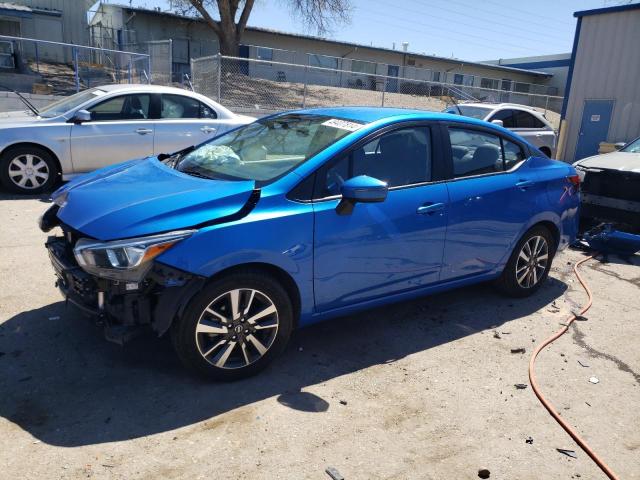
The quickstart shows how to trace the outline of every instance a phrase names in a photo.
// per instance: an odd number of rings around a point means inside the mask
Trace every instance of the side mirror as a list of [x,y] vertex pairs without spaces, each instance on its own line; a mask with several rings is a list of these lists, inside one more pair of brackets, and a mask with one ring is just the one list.
[[499,126],[503,127],[503,122],[502,120],[495,119],[490,122]]
[[342,198],[336,209],[338,215],[346,215],[351,214],[356,203],[371,203],[382,202],[386,199],[388,191],[388,187],[387,183],[372,177],[361,175],[350,179],[344,182],[341,187],[341,192]]
[[91,114],[89,111],[82,109],[83,110],[78,110],[71,119],[74,124],[80,124],[84,122],[88,122],[91,121]]
[[615,143],[614,146],[615,150],[618,151],[625,147],[626,143],[622,142],[617,142],[619,143]]

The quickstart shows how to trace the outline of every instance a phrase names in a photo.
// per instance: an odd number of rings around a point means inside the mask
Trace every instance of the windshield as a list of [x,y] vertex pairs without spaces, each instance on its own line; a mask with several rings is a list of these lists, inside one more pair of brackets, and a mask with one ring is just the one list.
[[490,108],[473,106],[458,105],[449,107],[442,112],[446,113],[457,114],[483,120],[487,116],[491,110]]
[[623,152],[632,153],[640,153],[640,138],[639,138],[625,146],[621,151]]
[[105,94],[105,91],[96,88],[92,88],[75,94],[52,103],[38,113],[42,117],[51,118],[65,113],[89,100]]
[[362,123],[334,118],[328,116],[305,114],[284,114],[279,116],[262,119],[216,138],[185,155],[175,167],[182,172],[213,179],[238,180],[253,180],[263,183],[271,181],[281,176],[346,135],[362,127]]

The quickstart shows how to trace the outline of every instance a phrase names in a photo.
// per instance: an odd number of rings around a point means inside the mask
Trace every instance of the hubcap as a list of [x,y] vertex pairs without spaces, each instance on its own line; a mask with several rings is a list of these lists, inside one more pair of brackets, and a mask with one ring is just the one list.
[[519,254],[516,264],[516,279],[519,285],[524,288],[531,288],[538,284],[544,273],[547,267],[549,256],[549,250],[547,242],[542,236],[534,236],[527,241],[523,246]]
[[49,169],[45,161],[41,158],[32,154],[25,154],[15,157],[9,164],[8,174],[13,183],[24,189],[35,189],[40,187],[46,183],[49,177]]
[[201,314],[195,331],[196,341],[199,352],[206,361],[219,368],[230,369],[245,367],[253,363],[263,356],[272,345],[276,337],[278,328],[278,314],[275,304],[266,294],[254,289],[234,289],[219,296],[208,305]]

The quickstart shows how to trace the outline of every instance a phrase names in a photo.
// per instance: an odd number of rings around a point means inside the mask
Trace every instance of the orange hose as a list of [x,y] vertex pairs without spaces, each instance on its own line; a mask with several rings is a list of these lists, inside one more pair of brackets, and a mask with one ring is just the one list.
[[588,301],[578,314],[574,314],[568,319],[567,323],[564,327],[537,346],[533,353],[529,363],[529,377],[532,388],[539,400],[554,418],[562,427],[591,458],[606,475],[609,479],[618,480],[618,478],[608,465],[596,454],[570,425],[564,421],[556,411],[553,406],[544,396],[538,387],[535,375],[535,361],[539,353],[548,345],[567,332],[570,325],[581,315],[588,311],[593,302],[592,292],[580,275],[577,268],[582,264],[593,258],[597,254],[593,254],[575,264],[574,268],[574,272],[580,283],[588,295]]

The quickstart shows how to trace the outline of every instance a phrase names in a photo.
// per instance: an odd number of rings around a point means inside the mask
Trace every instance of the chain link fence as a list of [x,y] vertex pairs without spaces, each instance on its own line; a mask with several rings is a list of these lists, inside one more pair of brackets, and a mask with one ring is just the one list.
[[473,101],[515,103],[531,106],[549,114],[550,119],[561,109],[562,97],[472,86],[418,79],[357,72],[275,61],[214,55],[191,60],[191,80],[194,90],[210,97],[236,111],[262,115],[282,110],[309,107],[352,105],[365,105],[413,108],[439,111],[455,102]]
[[[65,95],[98,85],[112,83],[149,83],[149,55],[143,53],[129,52],[48,41],[0,35],[0,46],[2,51],[8,52],[4,68],[0,69],[0,74],[5,73],[3,80],[9,81],[12,74],[20,74],[20,85],[11,86],[20,90],[41,93]],[[28,80],[30,85],[23,85]]]

